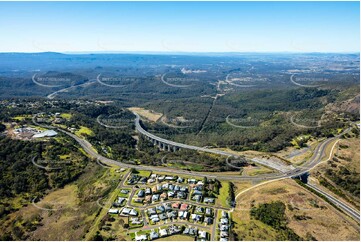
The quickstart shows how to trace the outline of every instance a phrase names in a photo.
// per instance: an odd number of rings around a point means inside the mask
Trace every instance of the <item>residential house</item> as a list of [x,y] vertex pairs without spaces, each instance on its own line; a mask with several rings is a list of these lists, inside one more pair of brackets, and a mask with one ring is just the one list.
[[144,197],[145,195],[145,194],[144,190],[140,190],[137,194],[138,197]]
[[152,201],[155,202],[159,201],[160,197],[160,195],[158,194],[153,194],[152,197]]
[[207,239],[207,232],[205,231],[199,231],[198,234],[199,234],[199,238],[202,239]]
[[109,208],[108,213],[113,214],[118,214],[119,212],[119,210],[117,209],[110,209]]
[[154,240],[159,238],[159,234],[157,232],[153,231],[152,230],[149,236],[150,240]]
[[159,231],[160,237],[164,237],[168,235],[168,233],[166,229],[160,229]]
[[136,235],[135,238],[136,241],[147,241],[148,240],[146,235],[138,235],[140,236]]
[[215,199],[214,198],[206,197],[204,199],[205,204],[206,203],[214,203],[215,201]]

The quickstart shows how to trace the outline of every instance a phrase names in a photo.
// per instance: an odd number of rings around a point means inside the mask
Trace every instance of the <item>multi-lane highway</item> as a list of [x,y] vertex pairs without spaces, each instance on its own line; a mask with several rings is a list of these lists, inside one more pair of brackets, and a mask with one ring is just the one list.
[[[315,148],[314,153],[310,160],[306,162],[303,166],[285,173],[277,173],[265,174],[257,176],[224,175],[218,173],[196,172],[188,171],[184,170],[161,167],[128,164],[121,161],[110,159],[99,154],[96,151],[88,141],[77,136],[72,133],[56,127],[48,125],[44,125],[37,123],[34,115],[33,120],[34,124],[48,128],[55,129],[66,134],[76,140],[87,153],[92,157],[107,165],[114,165],[127,168],[133,168],[161,172],[168,172],[174,174],[180,174],[187,175],[191,174],[196,176],[216,178],[227,180],[250,181],[248,180],[259,181],[291,177],[295,177],[303,174],[311,169],[321,161],[325,152],[325,149],[329,143],[343,134],[349,131],[349,128],[341,134],[335,137],[327,139],[322,142]],[[137,130],[146,133],[150,137],[159,138],[161,141],[176,145],[184,148],[188,148],[200,151],[213,153],[215,154],[227,156],[234,156],[234,154],[222,151],[203,148],[179,143],[160,138],[146,131],[140,126],[139,119],[139,115],[136,115],[135,123]]]
[[[48,128],[57,129],[57,130],[66,134],[76,140],[88,155],[108,165],[114,165],[127,168],[133,168],[158,172],[164,172],[172,174],[185,175],[193,175],[203,177],[216,178],[224,180],[239,181],[268,181],[285,178],[290,178],[299,176],[310,170],[318,164],[324,156],[327,145],[345,133],[349,132],[350,128],[346,130],[342,133],[335,137],[326,139],[315,148],[313,156],[304,165],[286,173],[275,173],[256,176],[224,175],[217,173],[195,172],[169,168],[150,166],[128,164],[120,161],[110,159],[99,154],[96,151],[88,141],[62,129],[56,127],[37,123],[34,115],[33,120],[34,124]],[[327,198],[338,206],[348,214],[350,214],[355,219],[359,220],[359,214],[356,210],[351,210],[347,205],[328,194],[327,193]],[[139,114],[136,121],[136,126],[138,126],[152,137],[157,137],[142,129],[139,123]],[[220,153],[215,153],[213,149],[211,153],[229,156],[229,153],[220,151]],[[196,147],[194,146],[190,146],[174,142],[176,144],[184,148],[189,147]],[[198,147],[195,150],[207,152],[209,149]],[[164,141],[171,142],[167,140],[163,139]],[[324,194],[323,190],[321,194]]]
[[307,184],[305,185],[316,191],[324,196],[328,199],[338,207],[344,211],[348,214],[353,218],[358,221],[360,221],[360,216],[359,212],[355,210],[349,206],[342,202],[338,200],[329,194],[315,186],[316,185],[309,184]]

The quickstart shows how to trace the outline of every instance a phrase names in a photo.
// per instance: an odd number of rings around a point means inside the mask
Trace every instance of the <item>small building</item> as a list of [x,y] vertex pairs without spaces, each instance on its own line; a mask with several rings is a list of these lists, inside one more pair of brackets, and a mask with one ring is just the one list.
[[212,215],[212,211],[211,208],[206,208],[205,212],[207,216],[208,215]]
[[139,203],[143,203],[144,199],[145,198],[137,198],[133,200],[135,201],[133,202]]
[[140,190],[137,194],[138,197],[144,197],[145,195],[145,194],[144,190]]
[[129,190],[125,190],[123,189],[119,192],[122,194],[128,194],[129,192]]
[[165,211],[171,211],[172,209],[171,204],[170,203],[166,203],[165,205],[164,203],[164,207]]
[[157,191],[157,186],[153,186],[155,187],[152,187],[152,193],[156,193],[158,190]]
[[145,203],[151,203],[152,201],[152,195],[149,195],[145,197]]
[[159,201],[160,197],[160,195],[158,194],[153,194],[152,197],[152,201],[155,202]]
[[129,213],[129,215],[133,216],[137,216],[138,214],[138,212],[133,208]]
[[168,196],[166,192],[163,192],[160,196],[160,198],[164,200],[168,199]]
[[136,235],[135,238],[136,241],[147,241],[148,240],[146,235],[138,235],[140,236]]
[[149,208],[147,211],[149,215],[153,215],[156,214],[156,209],[154,208]]
[[191,214],[191,218],[192,220],[197,222],[201,221],[202,217],[201,215],[195,214]]
[[178,217],[181,219],[187,219],[188,217],[188,212],[186,211],[179,211],[178,213]]
[[205,204],[206,203],[214,203],[215,201],[215,199],[214,198],[206,197],[204,199]]
[[145,195],[151,195],[152,193],[151,189],[148,187],[145,189]]
[[129,208],[123,208],[122,212],[120,213],[124,215],[129,215],[129,214],[131,211],[131,209]]
[[153,231],[152,230],[149,236],[150,240],[154,240],[159,238],[159,234],[157,232]]
[[174,211],[169,211],[171,212],[167,212],[167,217],[169,218],[176,219],[177,217],[177,213]]
[[193,195],[202,195],[203,194],[202,191],[196,190],[194,190],[193,193]]
[[199,238],[202,239],[207,239],[207,232],[205,231],[199,231],[198,234],[199,234]]
[[151,219],[153,223],[156,223],[160,221],[159,217],[157,217],[159,216],[155,217]]
[[169,186],[169,185],[170,184],[166,183],[162,185],[162,189],[164,190],[168,190]]
[[224,225],[228,224],[228,219],[226,218],[221,218],[220,222],[223,226]]
[[122,204],[125,200],[125,198],[119,197],[118,196],[117,203]]
[[224,238],[228,237],[229,235],[227,231],[221,231],[220,234],[221,237]]
[[188,190],[189,189],[185,186],[181,186],[183,187],[180,187],[180,191],[183,192],[187,192]]
[[172,206],[172,208],[177,209],[179,208],[180,204],[178,203],[173,203]]
[[208,225],[212,224],[213,223],[213,219],[210,217],[205,217],[204,222]]
[[184,199],[187,197],[187,196],[185,192],[177,192],[177,198]]
[[160,229],[159,231],[160,237],[164,237],[168,235],[168,233],[166,229]]
[[187,210],[188,208],[188,204],[181,204],[180,209],[181,210]]
[[202,198],[202,196],[200,195],[195,195],[192,197],[192,201],[193,200],[197,202],[200,202]]
[[166,220],[168,218],[166,214],[163,213],[159,214],[160,221],[161,220]]
[[108,213],[113,214],[118,214],[119,212],[119,210],[117,209],[110,209],[109,208]]
[[156,210],[160,212],[161,213],[163,213],[165,210],[164,206],[160,205],[158,206],[156,206]]
[[163,189],[162,190],[162,185],[158,184],[159,185],[156,185],[157,192],[161,192]]
[[196,207],[195,212],[198,213],[204,213],[204,208],[202,207]]

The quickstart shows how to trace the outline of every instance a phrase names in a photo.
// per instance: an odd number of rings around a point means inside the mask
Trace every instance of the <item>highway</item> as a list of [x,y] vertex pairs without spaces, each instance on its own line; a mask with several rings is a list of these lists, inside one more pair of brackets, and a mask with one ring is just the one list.
[[[66,134],[76,140],[86,153],[92,157],[107,165],[114,165],[127,168],[132,168],[146,170],[154,172],[163,172],[171,174],[184,175],[192,175],[202,177],[214,178],[232,181],[269,181],[277,179],[293,178],[301,175],[309,171],[319,164],[324,156],[327,145],[344,134],[350,131],[351,128],[346,129],[345,131],[335,137],[329,138],[318,144],[314,151],[313,155],[308,162],[298,168],[286,173],[275,173],[256,176],[240,176],[232,175],[212,174],[208,174],[204,172],[195,172],[177,169],[159,167],[129,164],[107,158],[97,153],[96,151],[88,141],[60,128],[48,125],[42,125],[36,122],[36,114],[33,118],[34,124],[47,128],[55,129]],[[312,186],[312,188],[323,194],[344,211],[359,221],[359,213],[330,195]],[[230,156],[229,153],[221,151],[218,153],[217,151],[194,146],[190,146],[162,139],[165,141],[176,144],[183,145],[180,147],[193,147],[193,149],[206,152],[209,151],[212,153]],[[139,127],[152,137],[157,137],[142,129],[144,128]],[[139,124],[139,115],[137,115],[138,120],[135,121]]]
[[[97,153],[96,151],[88,141],[77,136],[72,133],[50,125],[43,125],[36,122],[36,114],[33,118],[33,124],[50,129],[55,129],[71,137],[78,142],[81,147],[92,157],[107,165],[113,165],[126,168],[132,168],[173,174],[186,175],[192,175],[201,177],[216,178],[233,181],[262,181],[274,179],[289,178],[300,176],[314,167],[321,161],[326,148],[329,143],[343,134],[349,131],[350,129],[345,130],[343,133],[335,137],[327,139],[322,142],[316,147],[313,155],[309,161],[304,164],[304,165],[286,173],[274,173],[255,176],[224,175],[220,174],[215,174],[203,172],[195,172],[171,168],[129,164],[119,161],[107,158]],[[170,144],[179,145],[184,148],[191,147],[195,150],[206,152],[210,151],[211,153],[228,156],[233,156],[235,155],[227,152],[203,148],[201,147],[191,146],[175,142],[160,138],[146,131],[141,127],[142,132],[143,131],[151,137],[156,137]],[[139,114],[136,121],[136,126],[139,125]]]
[[48,95],[47,96],[48,99],[54,99],[58,94],[63,92],[67,92],[72,89],[78,87],[86,86],[96,83],[96,81],[92,80],[90,80],[86,82],[81,84],[76,85],[61,89],[52,93]]
[[[172,141],[162,138],[150,133],[143,128],[140,123],[140,117],[136,112],[132,111],[135,116],[136,116],[135,123],[136,130],[141,134],[150,138],[158,141],[164,144],[166,144],[175,147],[186,149],[194,150],[202,152],[210,153],[230,157],[237,157],[236,155],[229,152],[213,149],[204,148],[185,144]],[[279,171],[284,171],[289,169],[289,167],[281,167],[278,165],[271,162],[262,162],[256,159],[253,159],[252,161]]]
[[132,113],[136,116],[135,122],[136,130],[143,135],[144,135],[150,138],[169,145],[181,148],[193,150],[210,153],[227,156],[235,156],[234,154],[227,152],[219,150],[216,150],[199,147],[185,144],[172,141],[162,138],[152,134],[145,130],[143,128],[140,124],[140,116],[135,112]]
[[338,200],[329,194],[325,192],[317,187],[311,184],[305,184],[305,185],[323,195],[338,207],[349,215],[357,221],[359,222],[360,220],[360,214],[355,210],[349,206],[339,200]]

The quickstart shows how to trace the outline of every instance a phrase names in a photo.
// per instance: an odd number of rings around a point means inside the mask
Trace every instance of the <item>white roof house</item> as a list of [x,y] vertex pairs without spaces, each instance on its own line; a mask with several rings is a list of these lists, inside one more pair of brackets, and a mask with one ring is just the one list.
[[168,233],[166,229],[161,229],[160,228],[159,233],[161,237],[169,235],[168,234]]
[[147,240],[147,236],[145,235],[138,235],[140,236],[136,235],[135,240],[138,241],[146,241]]
[[125,214],[129,214],[131,211],[131,209],[129,208],[123,208],[122,213]]
[[220,224],[228,224],[228,219],[226,218],[221,218],[220,222],[222,223]]
[[206,231],[199,231],[198,234],[199,234],[199,238],[200,238],[203,239],[201,238],[206,239],[207,238],[207,234]]
[[133,216],[137,216],[138,214],[138,212],[134,209],[133,209],[128,213]]
[[118,214],[119,212],[119,210],[117,209],[110,209],[109,208],[108,213],[114,214]]

